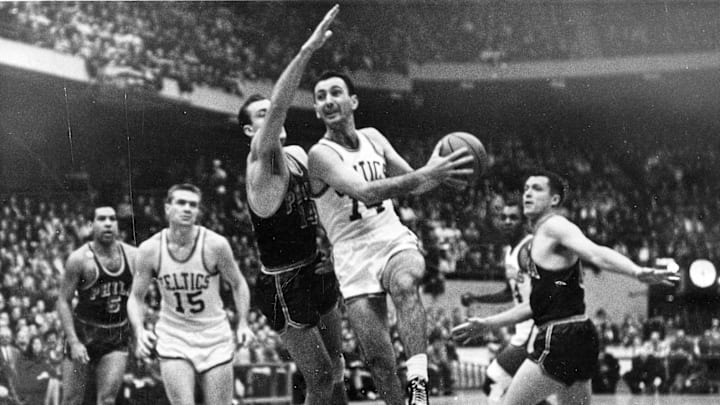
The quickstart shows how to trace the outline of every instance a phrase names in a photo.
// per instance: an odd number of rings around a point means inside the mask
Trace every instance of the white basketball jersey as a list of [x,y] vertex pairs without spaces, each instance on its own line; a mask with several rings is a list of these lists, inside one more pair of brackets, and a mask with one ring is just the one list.
[[174,258],[167,247],[167,228],[161,232],[160,255],[160,260],[157,277],[158,285],[161,295],[161,306],[159,315],[158,326],[179,328],[183,330],[200,332],[223,322],[227,322],[227,318],[220,295],[220,277],[218,272],[211,273],[206,267],[203,260],[203,248],[207,229],[200,227],[192,251],[187,259],[180,261]]
[[[521,269],[518,258],[521,248],[532,239],[532,235],[527,235],[514,247],[506,246],[506,253],[504,263],[506,277],[511,288],[515,305],[519,305],[523,303],[529,302],[531,290],[531,279],[529,275]],[[510,343],[516,346],[521,346],[525,345],[529,338],[534,324],[531,319],[515,324],[515,333],[511,338]]]
[[[367,205],[329,187],[317,196],[314,196],[318,210],[320,221],[327,233],[329,241],[335,246],[349,240],[355,240],[378,229],[390,227],[404,227],[395,212],[392,201],[388,199],[376,204]],[[369,131],[373,129],[363,129],[357,131],[358,139],[358,149],[349,149],[333,141],[323,138],[318,143],[329,147],[339,154],[343,164],[351,167],[357,172],[368,182],[385,178],[386,161],[382,152],[371,141],[363,131]]]

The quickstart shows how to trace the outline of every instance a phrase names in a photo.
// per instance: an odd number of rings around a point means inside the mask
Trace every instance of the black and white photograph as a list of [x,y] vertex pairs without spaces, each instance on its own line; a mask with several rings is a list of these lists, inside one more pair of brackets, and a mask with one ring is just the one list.
[[1,1],[0,6],[0,405],[383,405],[705,405],[720,401],[720,0],[268,0],[246,1]]

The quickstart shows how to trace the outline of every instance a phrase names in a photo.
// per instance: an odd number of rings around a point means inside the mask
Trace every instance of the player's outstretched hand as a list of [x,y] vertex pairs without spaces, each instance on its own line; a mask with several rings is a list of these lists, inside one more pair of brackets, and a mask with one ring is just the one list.
[[142,331],[136,340],[136,346],[135,351],[136,357],[142,359],[149,358],[154,352],[157,340],[157,337],[154,332],[146,329],[142,329]]
[[462,167],[472,163],[473,159],[468,148],[463,147],[445,156],[440,156],[440,143],[435,148],[432,155],[424,167],[418,170],[425,176],[425,182],[414,191],[419,194],[429,191],[444,182],[449,182],[455,188],[463,188],[467,183],[467,179],[475,171],[470,167]]
[[339,5],[336,5],[330,9],[303,46],[303,49],[313,52],[322,47],[326,40],[332,36],[332,31],[329,30],[329,27],[335,18],[339,11]]
[[485,318],[472,317],[468,319],[468,321],[455,327],[451,331],[451,335],[454,340],[466,344],[482,335],[492,328]]
[[238,326],[237,332],[237,341],[239,345],[243,346],[247,346],[256,340],[256,338],[253,332],[248,325],[242,324]]
[[70,347],[71,354],[71,358],[73,362],[78,362],[82,364],[86,364],[89,363],[89,356],[85,345],[78,341],[71,344]]
[[674,269],[661,269],[645,267],[641,267],[641,271],[637,273],[637,277],[641,282],[649,284],[661,284],[669,286],[673,286],[680,278],[676,270]]

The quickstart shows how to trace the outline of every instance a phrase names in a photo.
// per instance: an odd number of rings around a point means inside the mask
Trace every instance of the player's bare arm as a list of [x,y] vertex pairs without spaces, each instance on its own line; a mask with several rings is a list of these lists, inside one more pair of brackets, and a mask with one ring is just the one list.
[[314,194],[320,192],[326,184],[339,192],[349,196],[366,204],[371,204],[413,192],[419,189],[427,191],[438,186],[445,178],[472,174],[472,169],[458,169],[456,168],[471,161],[472,157],[468,155],[466,148],[460,149],[449,155],[442,157],[436,154],[431,165],[427,165],[422,168],[403,175],[368,182],[358,173],[351,168],[342,164],[342,160],[337,153],[325,145],[317,144],[309,150],[309,170]]
[[474,303],[501,304],[509,303],[513,301],[513,289],[509,281],[506,284],[506,288],[500,291],[494,293],[478,295],[471,293],[464,293],[461,297],[461,304],[464,306],[468,306]]
[[623,255],[607,247],[598,245],[587,238],[577,226],[562,216],[557,215],[550,218],[538,229],[538,233],[546,235],[577,255],[583,260],[592,264],[603,270],[611,271],[635,278],[643,282],[652,284],[659,283],[672,285],[672,281],[678,281],[678,275],[672,270],[646,268],[639,266]]
[[[340,9],[337,5],[329,11],[310,37],[283,72],[273,89],[269,106],[266,111],[260,111],[265,117],[264,125],[252,137],[250,153],[247,162],[247,170],[248,198],[253,210],[259,213],[264,213],[263,207],[277,207],[284,197],[289,174],[285,161],[280,137],[287,114],[290,107],[306,66],[313,53],[320,48],[333,33],[328,29]],[[274,213],[269,211],[268,216]]]
[[451,330],[451,334],[454,339],[461,342],[466,342],[474,339],[492,329],[500,327],[513,325],[532,318],[532,310],[529,303],[522,303],[510,309],[494,315],[482,318],[476,317],[469,318],[467,322],[457,326]]
[[82,248],[73,252],[68,259],[65,268],[65,273],[62,280],[56,306],[59,317],[62,323],[66,338],[71,350],[70,354],[72,361],[84,364],[89,363],[89,358],[86,347],[78,338],[74,325],[74,320],[71,306],[71,302],[79,285],[84,270],[85,262],[84,254],[88,251]]
[[150,239],[141,244],[136,255],[135,266],[135,272],[130,296],[127,303],[128,319],[133,329],[136,340],[136,355],[141,358],[145,358],[151,355],[156,339],[154,332],[144,329],[145,300],[148,290],[156,270],[155,267],[157,265],[160,245],[160,234],[156,234]]
[[[362,131],[368,136],[376,148],[381,148],[386,160],[387,169],[386,169],[388,177],[392,177],[407,174],[414,170],[395,149],[386,137],[375,128],[367,128]],[[455,177],[452,175],[445,178],[442,182],[455,187],[462,188],[467,185],[467,181],[460,177]],[[414,194],[421,194],[426,191],[435,187],[436,185],[424,191],[422,187],[412,191]],[[472,173],[469,169],[467,172]]]
[[249,326],[248,321],[248,316],[250,304],[250,293],[248,285],[237,264],[234,259],[230,245],[225,238],[213,232],[207,232],[207,245],[216,261],[215,265],[221,277],[230,285],[236,309],[238,320],[237,335],[239,343],[244,344],[254,339],[254,335]]

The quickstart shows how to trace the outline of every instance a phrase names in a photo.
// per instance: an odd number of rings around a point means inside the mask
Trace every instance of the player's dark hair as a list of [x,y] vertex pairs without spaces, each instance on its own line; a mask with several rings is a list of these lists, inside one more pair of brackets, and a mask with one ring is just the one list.
[[253,103],[258,101],[267,99],[268,98],[258,93],[256,93],[249,96],[245,101],[240,108],[238,112],[238,117],[239,126],[242,131],[245,125],[250,125],[252,122],[247,110],[248,106]]
[[176,191],[180,190],[192,192],[196,194],[200,197],[200,200],[202,200],[202,193],[200,189],[196,186],[192,184],[188,183],[183,183],[179,184],[172,185],[168,190],[166,200],[167,204],[172,202],[173,194]]
[[109,203],[100,203],[98,204],[93,205],[86,211],[88,211],[88,215],[87,220],[91,222],[94,222],[96,215],[98,209],[103,208],[111,208],[117,213],[115,206]]
[[539,169],[530,172],[526,177],[526,181],[530,177],[545,177],[548,179],[548,183],[550,190],[551,194],[555,194],[559,195],[560,199],[558,206],[562,205],[565,200],[567,195],[569,192],[569,187],[567,181],[563,177],[556,173],[552,171],[544,169]]
[[509,194],[504,197],[504,206],[515,207],[521,207],[521,200],[520,196],[516,193],[511,193],[513,194]]
[[356,95],[356,90],[354,84],[348,75],[340,72],[334,71],[324,71],[320,76],[314,83],[313,88],[321,81],[327,80],[327,79],[335,77],[339,78],[344,81],[348,90],[349,95]]

